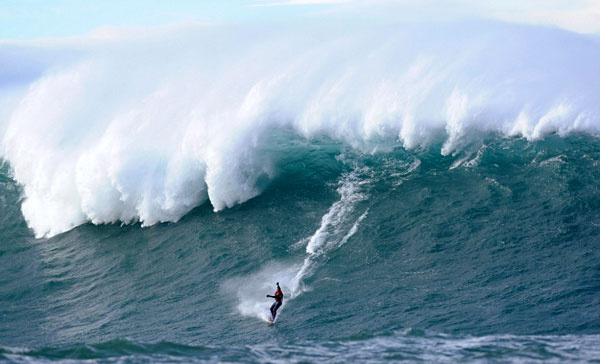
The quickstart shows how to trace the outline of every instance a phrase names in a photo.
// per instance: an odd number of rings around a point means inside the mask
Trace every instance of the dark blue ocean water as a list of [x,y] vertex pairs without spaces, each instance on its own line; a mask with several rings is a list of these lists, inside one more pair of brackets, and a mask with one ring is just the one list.
[[[518,138],[487,137],[481,144],[452,156],[441,156],[438,145],[408,151],[398,145],[377,153],[364,153],[325,138],[308,141],[283,135],[279,140],[276,178],[264,182],[262,194],[240,205],[215,213],[209,203],[196,208],[179,221],[142,228],[139,224],[84,225],[50,238],[35,239],[20,211],[22,188],[11,178],[11,166],[5,162],[0,175],[0,362],[372,362],[395,361],[440,362],[591,362],[600,360],[600,144],[596,137],[583,135],[552,136],[533,142]],[[276,281],[280,281],[286,298],[275,326],[264,322]]]

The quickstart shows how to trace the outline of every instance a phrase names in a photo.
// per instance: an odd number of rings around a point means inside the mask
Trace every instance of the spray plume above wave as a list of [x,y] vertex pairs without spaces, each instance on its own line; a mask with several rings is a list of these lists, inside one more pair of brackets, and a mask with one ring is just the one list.
[[[177,220],[195,207],[209,201],[216,211],[239,204],[259,194],[265,182],[277,176],[277,159],[287,144],[272,142],[272,136],[291,130],[301,137],[325,136],[370,153],[396,144],[408,148],[425,147],[443,138],[441,153],[446,156],[478,143],[482,135],[519,136],[536,140],[550,133],[600,132],[599,76],[600,44],[597,38],[550,28],[483,22],[457,24],[367,27],[312,27],[304,29],[209,26],[173,28],[145,37],[89,39],[88,45],[77,41],[62,43],[57,56],[27,80],[28,88],[3,91],[5,114],[10,115],[3,127],[3,157],[10,162],[16,180],[24,187],[23,215],[38,237],[56,235],[88,221],[96,224],[140,221],[144,225]],[[47,46],[26,51],[24,61],[49,53]]]

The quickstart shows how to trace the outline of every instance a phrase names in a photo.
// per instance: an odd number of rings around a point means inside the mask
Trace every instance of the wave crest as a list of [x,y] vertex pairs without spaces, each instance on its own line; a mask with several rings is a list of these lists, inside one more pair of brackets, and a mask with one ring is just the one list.
[[363,26],[350,29],[313,28],[268,30],[218,27],[194,28],[155,38],[105,42],[84,47],[76,61],[70,58],[46,71],[45,75],[32,84],[12,113],[3,138],[4,155],[14,169],[15,179],[24,186],[23,214],[38,237],[51,236],[88,221],[101,223],[141,221],[145,225],[177,220],[193,208],[209,200],[216,211],[244,202],[260,193],[266,182],[277,174],[275,166],[284,143],[270,146],[268,137],[276,130],[290,129],[308,139],[322,134],[370,152],[398,143],[409,149],[429,144],[440,135],[445,136],[441,154],[454,154],[489,133],[538,139],[550,133],[567,134],[576,131],[598,134],[600,127],[600,105],[595,101],[600,89],[597,66],[600,60],[600,45],[595,38],[547,28],[478,22],[465,24],[373,27]]

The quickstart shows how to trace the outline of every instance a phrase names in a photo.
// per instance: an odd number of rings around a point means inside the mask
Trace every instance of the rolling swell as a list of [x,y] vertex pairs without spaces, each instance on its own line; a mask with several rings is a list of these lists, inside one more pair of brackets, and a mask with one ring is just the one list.
[[599,354],[597,347],[599,338],[595,336],[530,336],[520,337],[508,335],[479,337],[449,337],[445,335],[433,335],[407,330],[406,332],[389,334],[378,337],[348,338],[333,341],[292,343],[281,345],[256,345],[239,348],[189,346],[165,342],[153,344],[141,344],[121,339],[94,345],[74,345],[60,349],[46,348],[36,350],[0,348],[0,359],[18,362],[36,361],[41,362],[52,362],[58,359],[73,362],[84,362],[89,361],[107,363],[120,362],[139,363],[149,362],[168,363],[180,362],[189,363],[206,363],[229,362],[260,363],[283,360],[294,363],[309,362],[330,362],[334,363],[355,362],[417,362],[434,360],[438,362],[476,362],[499,361],[556,362],[594,360]]

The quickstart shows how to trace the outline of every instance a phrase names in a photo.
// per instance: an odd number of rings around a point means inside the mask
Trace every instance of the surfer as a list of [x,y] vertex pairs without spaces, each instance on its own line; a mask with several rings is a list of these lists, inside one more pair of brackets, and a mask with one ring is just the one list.
[[270,310],[272,316],[270,321],[274,321],[275,319],[278,308],[282,305],[283,297],[284,296],[282,291],[279,285],[279,282],[276,282],[276,290],[275,295],[266,295],[266,297],[274,298],[275,302],[271,305]]

